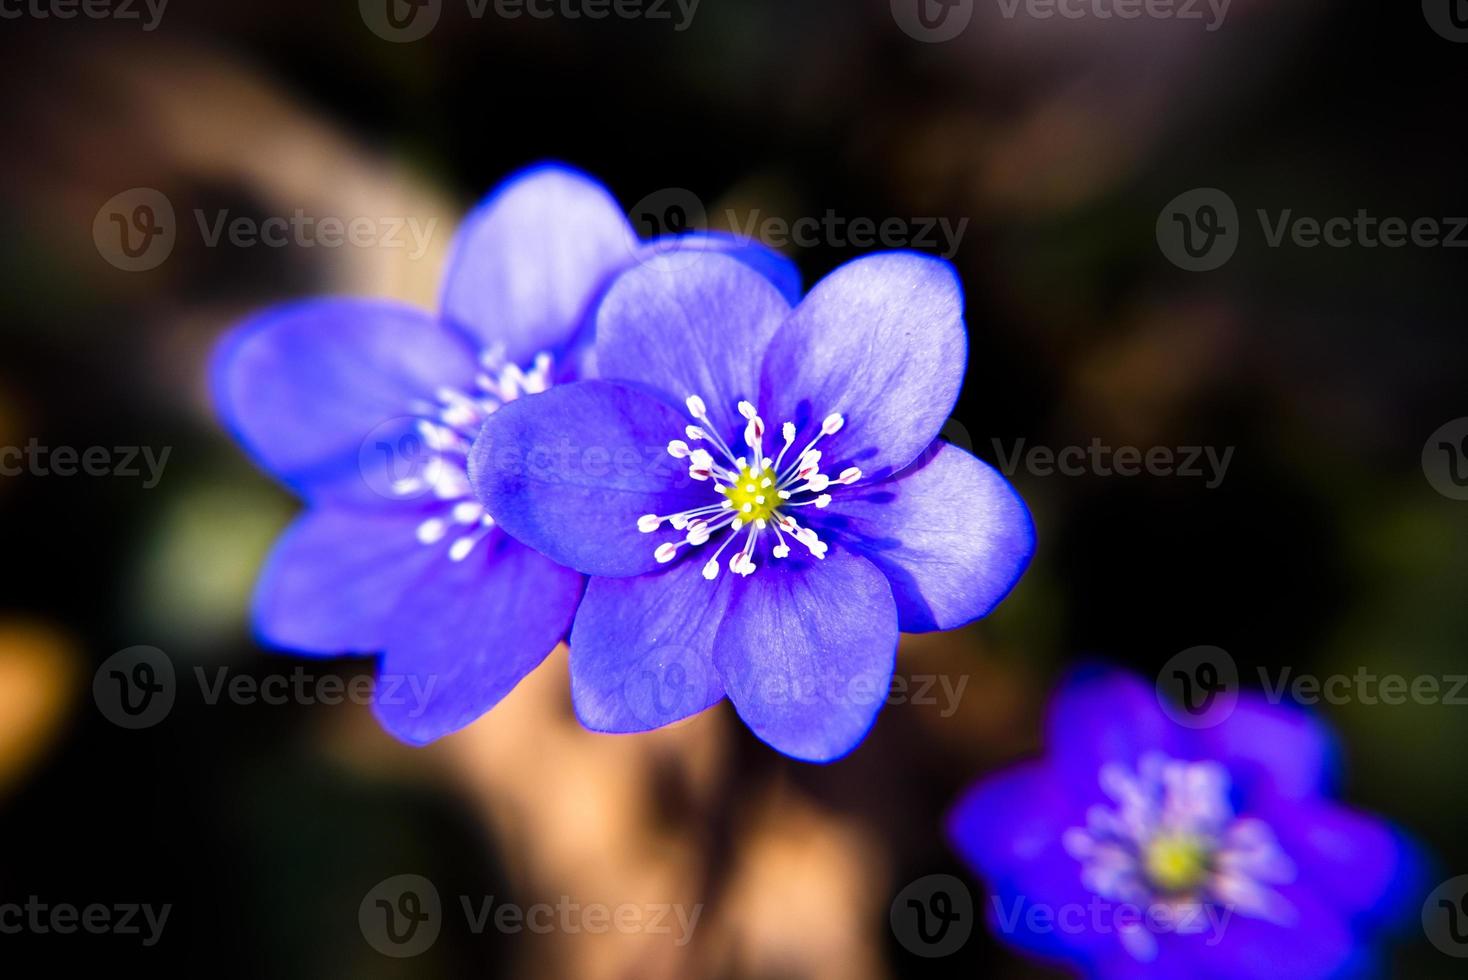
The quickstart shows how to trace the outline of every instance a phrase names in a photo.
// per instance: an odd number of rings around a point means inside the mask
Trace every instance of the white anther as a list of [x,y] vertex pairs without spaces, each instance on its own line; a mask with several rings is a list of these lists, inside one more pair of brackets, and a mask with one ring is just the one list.
[[849,467],[842,471],[836,482],[848,485],[856,482],[862,477],[862,471],[856,467]]
[[637,524],[639,531],[646,533],[650,533],[655,531],[660,527],[662,519],[657,514],[648,514],[639,518]]
[[684,442],[680,440],[673,440],[668,443],[667,450],[668,454],[674,458],[680,459],[687,458],[690,454],[690,447]]
[[416,533],[417,540],[424,545],[435,544],[443,538],[447,530],[447,522],[440,518],[431,518],[422,522],[418,527]]
[[677,545],[672,543],[666,543],[659,546],[655,551],[655,558],[659,563],[665,564],[673,560],[677,552]]
[[842,415],[838,414],[830,414],[823,421],[821,429],[822,434],[827,436],[832,435],[839,431],[844,425],[844,419]]
[[772,554],[774,558],[781,559],[788,557],[790,550],[789,546],[784,544],[778,544],[772,548]]
[[832,500],[832,496],[829,494],[822,494],[815,500],[815,506],[819,509],[824,509],[829,506]]
[[831,482],[828,477],[823,474],[816,473],[809,477],[806,489],[812,492],[819,493],[827,488]]
[[483,507],[475,501],[462,501],[454,506],[452,513],[454,521],[461,524],[469,524],[478,521],[483,514]]
[[719,570],[719,562],[715,559],[706,563],[703,568],[702,573],[703,577],[707,580],[712,581],[717,577]]
[[692,425],[685,426],[685,434],[690,441],[704,441],[708,438],[706,433],[702,428]]
[[788,421],[783,424],[782,429],[783,441],[787,447],[794,442],[796,435],[796,428],[794,423]]
[[689,528],[686,540],[689,545],[696,546],[706,543],[709,539],[711,533],[706,522],[702,521],[695,521]]
[[740,508],[741,513],[745,513],[746,514],[752,512],[753,508],[753,505],[749,503],[744,503]]
[[686,405],[689,413],[693,418],[701,420],[706,416],[706,406],[703,400],[697,395],[690,395],[686,400]]
[[473,537],[461,537],[452,544],[448,554],[449,558],[453,561],[458,562],[466,558],[476,544],[478,539]]
[[757,411],[754,405],[747,400],[743,400],[738,403],[738,410],[743,417],[751,420],[756,416]]

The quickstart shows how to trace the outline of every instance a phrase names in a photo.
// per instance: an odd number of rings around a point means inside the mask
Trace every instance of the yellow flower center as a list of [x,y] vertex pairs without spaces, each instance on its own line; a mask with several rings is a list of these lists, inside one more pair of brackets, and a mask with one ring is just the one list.
[[746,525],[760,519],[772,520],[781,502],[774,479],[774,474],[766,469],[756,476],[747,465],[740,470],[739,477],[733,486],[717,488],[731,503]]
[[1171,892],[1182,892],[1191,890],[1202,883],[1208,871],[1208,849],[1200,839],[1190,834],[1156,836],[1146,845],[1143,857],[1146,875],[1158,888]]

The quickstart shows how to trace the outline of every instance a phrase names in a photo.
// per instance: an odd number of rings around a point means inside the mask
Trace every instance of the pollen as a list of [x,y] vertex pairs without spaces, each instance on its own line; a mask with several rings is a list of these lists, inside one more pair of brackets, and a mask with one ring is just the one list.
[[756,474],[746,465],[740,471],[737,479],[732,486],[718,486],[717,491],[725,496],[735,510],[741,514],[746,524],[759,520],[772,519],[782,501],[774,491],[767,472]]
[[1208,864],[1209,848],[1198,838],[1188,834],[1157,835],[1145,847],[1143,857],[1144,868],[1148,879],[1160,890],[1173,893],[1190,891],[1201,883],[1209,872]]

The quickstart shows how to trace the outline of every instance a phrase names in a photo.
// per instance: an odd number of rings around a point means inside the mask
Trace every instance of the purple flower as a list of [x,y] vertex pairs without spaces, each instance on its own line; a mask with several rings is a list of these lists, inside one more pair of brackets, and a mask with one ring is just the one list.
[[360,299],[318,299],[271,309],[234,330],[222,341],[212,364],[212,390],[221,418],[258,462],[301,496],[309,507],[277,544],[261,576],[254,602],[254,623],[262,642],[308,655],[381,652],[384,683],[378,684],[374,708],[385,727],[407,742],[426,743],[473,721],[507,694],[563,638],[582,593],[584,578],[502,534],[469,491],[466,455],[482,421],[504,404],[582,374],[593,306],[616,273],[664,252],[698,263],[706,252],[728,252],[798,296],[798,275],[790,264],[762,248],[710,233],[642,244],[612,197],[595,180],[562,166],[543,165],[514,176],[470,214],[457,232],[437,314],[390,302]]
[[979,784],[958,804],[949,821],[950,839],[990,885],[989,920],[993,931],[1023,950],[1073,963],[1099,977],[1310,978],[1340,975],[1358,970],[1372,929],[1407,909],[1417,867],[1409,846],[1387,825],[1325,798],[1334,750],[1326,729],[1304,713],[1243,695],[1227,719],[1208,729],[1185,728],[1165,715],[1152,689],[1130,674],[1092,671],[1068,682],[1050,709],[1047,759],[1015,768]]
[[960,286],[946,262],[895,252],[851,262],[826,278],[796,307],[744,264],[713,254],[680,271],[657,259],[619,277],[598,312],[596,352],[603,379],[568,385],[507,407],[486,425],[471,455],[471,482],[505,531],[556,561],[592,575],[570,638],[573,697],[578,717],[593,731],[642,731],[680,720],[728,697],[754,733],[784,753],[816,762],[837,759],[861,741],[889,693],[898,632],[949,629],[985,615],[1009,592],[1028,562],[1035,539],[1027,509],[1003,478],[972,455],[934,439],[957,398],[967,358]]

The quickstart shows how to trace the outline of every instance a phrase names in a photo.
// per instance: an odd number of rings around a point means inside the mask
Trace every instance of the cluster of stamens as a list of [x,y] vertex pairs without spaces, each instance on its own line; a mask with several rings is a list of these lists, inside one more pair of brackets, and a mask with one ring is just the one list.
[[[1116,806],[1095,805],[1087,811],[1086,826],[1067,829],[1062,839],[1066,851],[1081,863],[1081,878],[1085,887],[1105,899],[1146,907],[1161,903],[1175,909],[1178,932],[1202,931],[1203,917],[1184,913],[1208,905],[1223,906],[1243,916],[1284,924],[1291,920],[1294,910],[1274,887],[1292,881],[1296,871],[1268,824],[1255,818],[1237,816],[1230,801],[1230,781],[1226,769],[1214,762],[1183,762],[1155,752],[1144,755],[1135,771],[1113,762],[1101,767],[1099,785]],[[1142,927],[1120,931],[1123,944],[1138,960],[1150,960],[1156,953],[1155,938]]]
[[456,535],[448,550],[449,559],[462,562],[493,529],[496,523],[475,498],[468,479],[468,453],[485,420],[505,404],[521,396],[543,392],[551,386],[552,357],[546,353],[537,354],[528,371],[506,362],[500,349],[482,351],[474,389],[468,392],[445,387],[435,392],[436,402],[422,401],[410,406],[417,419],[415,428],[422,441],[420,462],[412,475],[392,482],[391,491],[398,497],[415,499],[429,492],[443,507],[419,525],[415,534],[421,544],[435,545],[452,533]]
[[[746,422],[743,436],[749,455],[737,455],[710,424],[705,403],[696,395],[687,397],[688,412],[696,423],[685,427],[686,440],[673,440],[666,449],[673,458],[688,461],[689,475],[697,481],[712,481],[715,493],[724,498],[718,502],[669,515],[646,514],[638,520],[638,528],[645,533],[657,532],[664,522],[684,534],[682,540],[666,542],[656,547],[655,556],[659,563],[670,563],[683,547],[699,547],[727,529],[721,544],[703,567],[702,576],[711,581],[719,575],[721,555],[747,529],[740,546],[727,562],[729,570],[746,577],[754,572],[757,545],[765,531],[772,531],[776,540],[769,553],[778,560],[790,555],[787,534],[818,559],[823,559],[828,547],[811,527],[802,525],[791,512],[800,507],[826,508],[832,499],[828,489],[857,482],[863,476],[857,467],[849,467],[833,478],[821,472],[822,451],[815,447],[823,438],[837,434],[845,423],[840,413],[826,416],[815,436],[785,464],[798,433],[795,424],[786,421],[781,428],[783,444],[775,458],[764,456],[765,423],[751,402],[739,401],[737,409]],[[689,443],[708,443],[719,455],[713,453]]]

